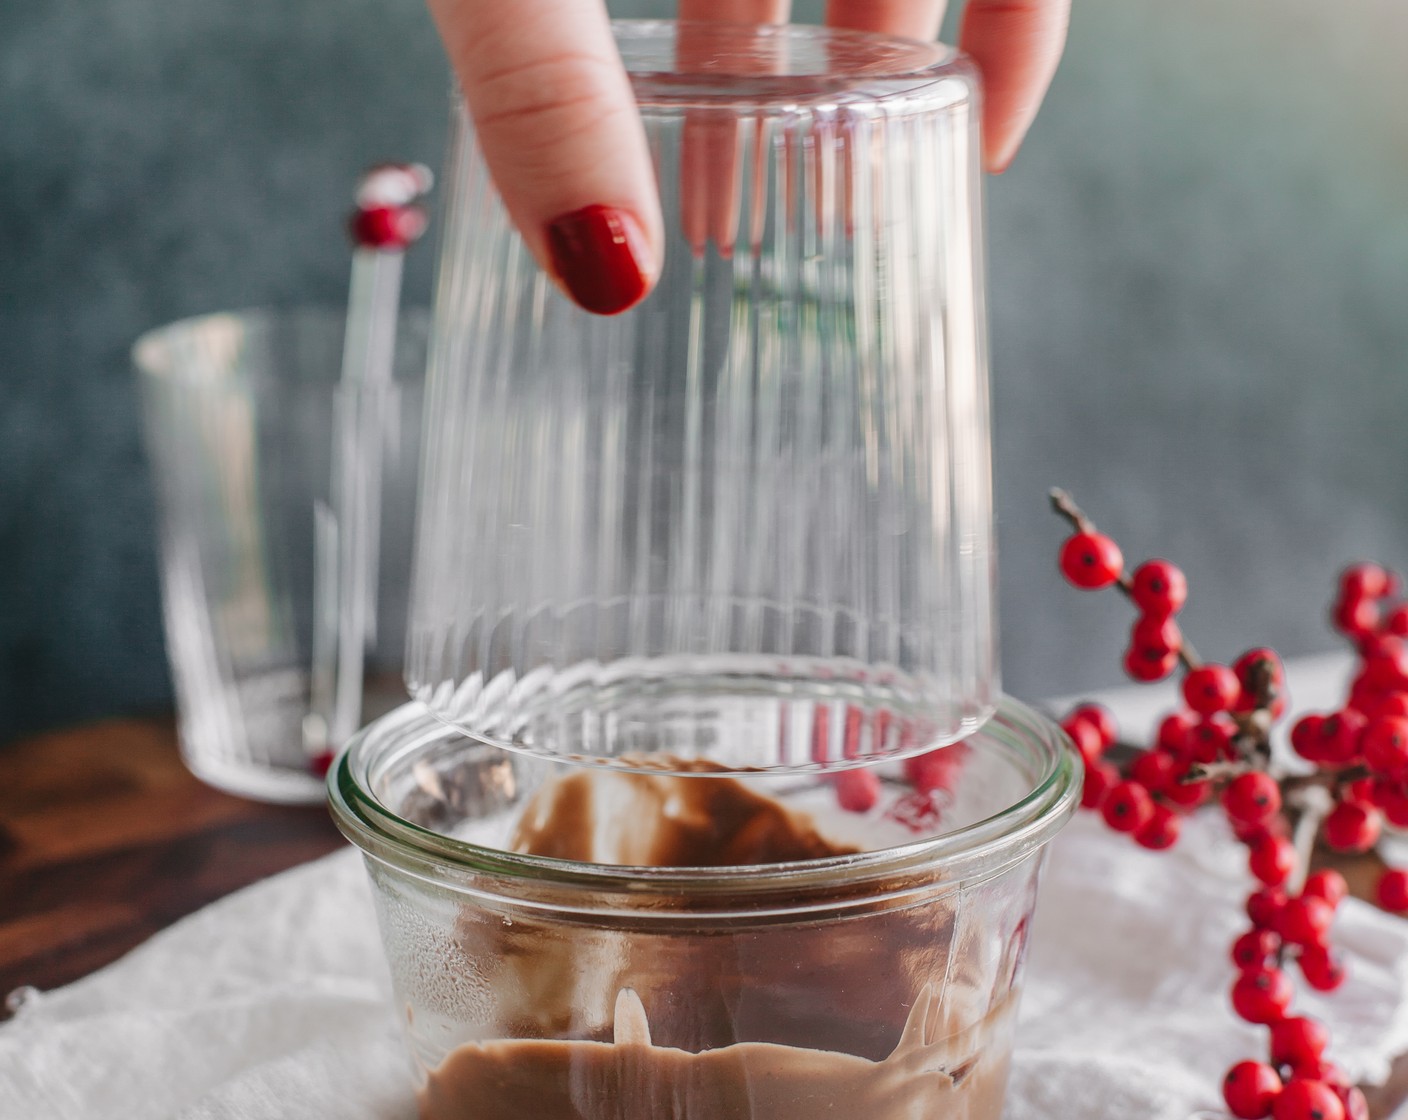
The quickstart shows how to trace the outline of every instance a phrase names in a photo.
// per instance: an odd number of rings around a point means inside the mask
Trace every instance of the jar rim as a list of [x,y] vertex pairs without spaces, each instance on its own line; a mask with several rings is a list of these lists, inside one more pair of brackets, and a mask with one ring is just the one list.
[[1011,754],[1026,754],[1034,772],[1028,791],[1011,805],[983,819],[943,834],[894,847],[788,863],[723,867],[646,867],[590,863],[510,852],[439,833],[396,814],[374,794],[370,777],[376,763],[392,751],[409,752],[455,736],[476,743],[433,717],[420,703],[405,704],[357,733],[341,751],[327,777],[330,809],[337,825],[367,856],[452,888],[470,889],[478,876],[593,896],[593,909],[640,906],[643,895],[745,898],[779,894],[800,898],[810,890],[888,881],[898,890],[912,890],[916,873],[927,883],[989,876],[1045,845],[1072,815],[1081,787],[1081,766],[1064,733],[1049,719],[1020,702],[1003,697],[994,716],[977,732]]

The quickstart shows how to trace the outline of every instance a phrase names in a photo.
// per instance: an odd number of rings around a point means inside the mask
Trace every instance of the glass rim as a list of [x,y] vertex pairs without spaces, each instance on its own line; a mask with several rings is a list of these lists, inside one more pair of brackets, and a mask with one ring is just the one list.
[[345,319],[346,309],[335,304],[309,303],[289,306],[263,305],[217,310],[185,316],[145,329],[133,340],[129,348],[129,356],[132,366],[142,375],[157,378],[177,377],[181,371],[158,359],[153,355],[159,348],[194,332],[224,323],[246,325],[268,326],[278,321],[304,321]]
[[[1054,722],[1019,701],[1003,696],[994,715],[975,735],[993,738],[1010,753],[1026,752],[1038,770],[1027,792],[1009,806],[981,820],[940,835],[889,848],[810,860],[717,868],[649,867],[591,863],[515,853],[448,836],[411,822],[384,805],[370,789],[372,765],[389,751],[414,749],[453,735],[477,746],[486,746],[439,721],[418,703],[406,704],[359,731],[340,752],[327,776],[329,806],[336,825],[366,855],[453,889],[471,889],[456,876],[481,876],[595,895],[594,911],[613,908],[603,897],[628,910],[633,897],[639,906],[644,895],[747,897],[785,891],[788,899],[800,899],[806,891],[894,880],[899,893],[908,893],[918,886],[961,882],[978,873],[987,877],[1045,845],[1074,812],[1081,786],[1081,767],[1065,735]],[[805,909],[805,900],[783,906],[787,910]],[[899,882],[918,874],[922,883]],[[874,901],[874,893],[857,901]]]
[[[833,101],[849,105],[926,102],[933,100],[943,105],[969,100],[977,77],[977,67],[960,50],[941,42],[910,39],[873,32],[814,25],[635,19],[612,19],[613,34],[638,102],[648,109],[702,105],[746,107],[751,104],[795,103],[800,110],[815,102]],[[682,29],[706,48],[707,64],[681,63],[676,49]],[[961,79],[962,89],[953,86],[950,79]]]
[[[189,367],[157,355],[165,348],[222,324],[267,331],[281,326],[333,331],[335,339],[341,346],[348,313],[345,305],[311,301],[306,303],[254,305],[199,313],[166,322],[143,330],[131,343],[128,349],[129,364],[140,378],[154,382],[188,383],[206,380],[194,375]],[[410,338],[418,332],[428,334],[429,312],[423,307],[411,305],[400,309],[397,325],[397,339]],[[338,378],[340,370],[336,366],[327,372],[330,378]]]

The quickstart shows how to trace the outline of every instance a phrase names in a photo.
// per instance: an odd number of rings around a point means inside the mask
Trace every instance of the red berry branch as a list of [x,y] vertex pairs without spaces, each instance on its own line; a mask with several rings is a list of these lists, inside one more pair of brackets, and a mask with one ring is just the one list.
[[[1268,1027],[1267,1061],[1240,1061],[1227,1072],[1222,1091],[1231,1114],[1246,1120],[1368,1120],[1366,1097],[1326,1055],[1330,1039],[1323,1023],[1289,1013],[1295,987],[1287,967],[1293,962],[1306,986],[1329,993],[1345,981],[1344,965],[1329,941],[1336,908],[1349,891],[1343,876],[1332,870],[1309,871],[1316,837],[1337,852],[1365,852],[1375,846],[1385,821],[1408,828],[1408,604],[1397,602],[1398,580],[1378,565],[1356,564],[1342,573],[1331,622],[1354,644],[1361,661],[1344,706],[1334,712],[1303,715],[1291,728],[1290,742],[1305,765],[1293,772],[1273,761],[1270,730],[1287,708],[1282,660],[1270,648],[1251,649],[1230,666],[1202,661],[1183,636],[1175,618],[1188,597],[1184,573],[1166,560],[1153,559],[1126,573],[1122,551],[1060,490],[1051,491],[1052,506],[1075,530],[1060,548],[1060,569],[1070,583],[1085,590],[1118,588],[1138,609],[1123,667],[1136,680],[1160,680],[1182,665],[1182,707],[1163,718],[1152,743],[1120,771],[1105,756],[1119,738],[1112,715],[1095,704],[1077,707],[1061,723],[1086,765],[1082,805],[1147,848],[1162,849],[1177,843],[1183,815],[1215,799],[1247,853],[1254,887],[1245,904],[1251,927],[1234,941],[1231,958],[1239,973],[1231,989],[1232,1008],[1243,1020]],[[1378,900],[1386,909],[1408,913],[1408,870],[1389,869],[1378,882]]]

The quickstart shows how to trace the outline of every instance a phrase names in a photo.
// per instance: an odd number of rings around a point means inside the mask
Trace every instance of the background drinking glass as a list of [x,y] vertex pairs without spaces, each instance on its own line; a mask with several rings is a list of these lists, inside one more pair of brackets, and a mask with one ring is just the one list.
[[[315,690],[335,691],[336,681],[327,679],[337,641],[337,520],[330,491],[337,439],[351,440],[352,423],[369,403],[339,381],[345,314],[307,309],[216,314],[183,321],[144,334],[134,349],[159,500],[163,604],[168,653],[176,688],[182,756],[196,776],[230,791],[271,800],[318,802],[324,795],[316,760],[328,745],[322,718],[311,714]],[[371,405],[385,417],[377,593],[366,640],[366,682],[360,714],[366,720],[405,698],[401,685],[425,339],[425,318],[406,315],[399,326],[392,382]]]
[[461,109],[446,175],[449,198],[433,322],[427,436],[408,666],[413,693],[442,718],[486,742],[543,755],[581,755],[626,764],[644,754],[709,759],[727,768],[831,767],[928,748],[963,736],[990,715],[996,692],[989,431],[974,70],[948,47],[817,28],[619,22],[615,27],[655,158],[667,229],[666,267],[656,291],[634,311],[606,319],[573,307],[533,262],[505,216]]

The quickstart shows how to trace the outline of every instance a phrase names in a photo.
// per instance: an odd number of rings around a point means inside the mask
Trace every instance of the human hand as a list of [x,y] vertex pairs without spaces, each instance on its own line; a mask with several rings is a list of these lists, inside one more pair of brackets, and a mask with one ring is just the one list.
[[[427,0],[466,98],[481,149],[510,217],[536,259],[583,308],[602,314],[621,313],[646,296],[660,274],[665,237],[646,139],[611,33],[604,0]],[[1010,163],[1048,88],[1064,45],[1071,0],[967,0],[958,43],[975,61],[984,77],[984,163],[998,173]],[[827,0],[826,24],[926,40],[935,38],[947,0]],[[680,20],[781,23],[788,19],[790,0],[678,0]]]

